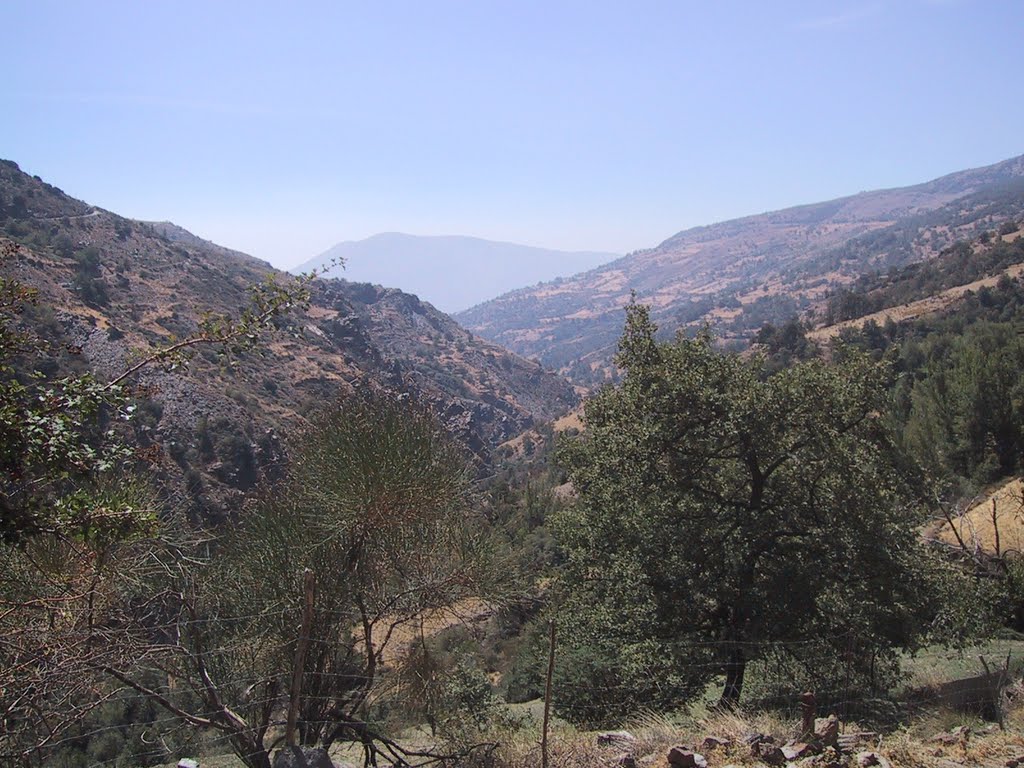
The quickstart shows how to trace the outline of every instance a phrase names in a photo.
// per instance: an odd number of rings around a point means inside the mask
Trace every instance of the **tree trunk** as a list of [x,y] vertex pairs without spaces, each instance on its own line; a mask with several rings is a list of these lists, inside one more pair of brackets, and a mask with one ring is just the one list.
[[735,709],[738,705],[741,695],[747,660],[741,647],[735,647],[730,652],[728,660],[725,665],[726,680],[724,689],[719,702],[719,707],[723,709]]
[[252,739],[242,735],[239,735],[232,738],[232,746],[235,753],[244,764],[249,768],[271,768],[271,760],[269,752],[260,744],[256,744]]

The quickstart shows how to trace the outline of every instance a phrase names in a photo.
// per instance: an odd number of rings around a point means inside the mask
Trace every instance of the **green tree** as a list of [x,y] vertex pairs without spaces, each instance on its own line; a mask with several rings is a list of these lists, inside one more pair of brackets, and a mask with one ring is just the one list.
[[[855,663],[866,673],[872,659],[892,658],[896,649],[914,647],[926,634],[941,605],[933,599],[943,571],[920,543],[917,527],[921,520],[912,471],[896,448],[885,419],[887,370],[862,357],[850,356],[840,366],[813,359],[769,375],[762,360],[718,353],[708,334],[658,344],[646,307],[630,305],[617,362],[625,374],[619,386],[605,388],[587,403],[585,435],[565,446],[562,454],[580,498],[576,506],[558,517],[558,530],[569,557],[567,623],[566,705],[583,719],[598,720],[621,714],[623,707],[677,707],[719,675],[725,675],[721,704],[738,703],[748,663],[781,649],[813,671],[822,654],[848,656],[855,636]],[[599,680],[588,698],[575,689],[573,676]]]
[[927,343],[928,361],[917,374],[919,378],[911,389],[906,431],[908,444],[923,458],[936,476],[960,476],[982,485],[1019,470],[1024,449],[1024,386],[1019,375],[1024,368],[1024,344],[1011,326],[981,322],[973,325],[965,332],[940,336]]
[[[115,427],[118,421],[126,421],[134,410],[128,385],[139,371],[158,364],[173,368],[187,362],[189,353],[199,346],[212,346],[227,355],[256,345],[262,333],[273,327],[280,317],[308,303],[312,273],[282,283],[272,275],[250,289],[250,303],[234,316],[207,315],[195,333],[162,346],[139,352],[136,363],[105,382],[88,373],[59,376],[52,373],[57,368],[47,344],[19,322],[25,308],[39,300],[34,288],[0,275],[0,469],[0,542],[16,543],[37,535],[81,536],[100,526],[130,528],[140,511],[93,504],[90,490],[98,481],[129,466],[132,449]],[[19,246],[7,240],[0,241],[0,267],[18,258]]]
[[[274,732],[293,701],[297,709],[297,743],[326,748],[338,740],[360,742],[370,763],[382,752],[388,760],[407,760],[410,756],[373,721],[373,712],[388,702],[389,689],[385,658],[399,658],[399,636],[409,637],[422,620],[489,593],[490,551],[488,536],[469,509],[467,462],[462,452],[430,413],[406,397],[359,392],[318,416],[294,440],[286,481],[266,490],[234,529],[224,532],[219,555],[207,565],[185,568],[167,563],[175,575],[174,598],[164,604],[165,622],[179,628],[173,639],[153,642],[150,619],[140,621],[133,631],[139,662],[106,669],[118,680],[155,700],[189,725],[219,730],[237,755],[251,768],[269,768]],[[141,682],[148,670],[185,683],[196,695],[184,698],[164,686],[155,688]],[[299,651],[308,577],[313,584],[309,632]],[[167,592],[165,576],[143,589],[144,594]],[[294,696],[290,682],[296,668],[301,676],[300,694]]]
[[[150,538],[156,532],[158,507],[139,470],[127,432],[117,426],[133,412],[128,385],[136,373],[152,365],[178,366],[198,346],[211,345],[226,353],[258,343],[261,334],[282,315],[306,303],[312,274],[282,283],[270,278],[251,289],[251,302],[234,316],[211,316],[189,337],[140,352],[136,363],[106,382],[88,373],[61,373],[52,351],[24,320],[26,309],[38,301],[37,291],[13,278],[0,276],[0,513],[0,757],[18,765],[58,747],[69,733],[117,690],[101,679],[103,670],[120,668],[136,655],[125,627],[144,624],[124,596],[142,594],[140,585],[157,561],[156,576],[166,580],[168,571],[161,552],[173,563],[183,548]],[[5,269],[20,256],[21,247],[4,239],[0,243],[0,265]]]

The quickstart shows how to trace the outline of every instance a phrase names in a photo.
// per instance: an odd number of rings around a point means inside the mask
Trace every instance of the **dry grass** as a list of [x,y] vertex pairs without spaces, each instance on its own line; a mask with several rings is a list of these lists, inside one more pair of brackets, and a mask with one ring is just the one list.
[[[1001,554],[1012,550],[1024,554],[1024,482],[1020,479],[1013,479],[995,489],[954,520],[954,527],[945,522],[936,533],[938,539],[952,545],[959,545],[958,536],[970,551],[980,550],[990,554],[996,554],[996,540],[998,531],[998,548]],[[993,504],[995,504],[995,518],[993,518]]]
[[[548,768],[613,768],[626,753],[633,756],[639,768],[669,768],[666,755],[673,746],[681,744],[694,748],[707,759],[709,768],[758,768],[765,765],[742,742],[750,733],[772,735],[780,745],[795,737],[799,723],[771,714],[747,714],[738,712],[710,714],[698,719],[680,719],[659,715],[644,715],[626,724],[625,729],[635,737],[636,742],[598,745],[597,732],[581,731],[561,721],[554,722],[549,739]],[[1024,756],[1024,711],[1019,707],[1009,713],[1005,730],[948,710],[936,710],[920,718],[910,726],[882,736],[881,743],[858,746],[853,754],[832,755],[834,761],[800,762],[790,764],[807,768],[830,765],[854,768],[856,752],[872,750],[888,759],[894,768],[952,768],[959,766],[982,768],[1000,768],[1010,760]],[[538,768],[541,764],[540,730],[535,718],[531,726],[492,735],[501,744],[488,761],[469,762],[465,768]],[[361,751],[348,745],[331,751],[336,764],[361,765]],[[204,768],[242,768],[234,756],[211,756],[200,761]],[[708,735],[732,744],[705,750],[700,746]],[[845,734],[863,730],[855,723],[844,724]],[[963,726],[968,730],[961,736],[954,731]]]
[[[551,733],[549,751],[549,768],[594,768],[615,766],[623,755],[631,754],[640,768],[668,768],[667,755],[672,746],[681,744],[695,749],[707,759],[709,768],[764,766],[743,739],[754,733],[771,735],[779,745],[795,739],[800,723],[769,713],[722,712],[685,720],[657,715],[642,716],[627,724],[624,728],[637,739],[631,744],[620,742],[604,746],[598,745],[596,732],[579,731],[560,723]],[[988,768],[1005,765],[1007,760],[1024,756],[1024,712],[1019,708],[1009,714],[1005,730],[949,710],[936,710],[915,721],[913,725],[883,736],[878,743],[865,743],[852,753],[832,754],[832,760],[792,764],[803,766],[821,765],[856,766],[855,755],[861,751],[874,751],[888,759],[894,768],[951,768],[955,766],[976,766]],[[514,739],[504,744],[497,754],[497,768],[534,768],[540,764],[539,733],[521,731]],[[702,745],[706,737],[713,737],[729,744],[706,749]],[[957,734],[937,741],[936,736],[952,733],[959,726],[969,729],[961,739]],[[856,723],[844,723],[843,733],[857,733],[864,730]]]
[[[422,637],[431,638],[445,630],[458,626],[469,627],[483,623],[494,614],[494,609],[488,604],[478,598],[466,598],[451,606],[425,612],[416,618],[409,620],[391,619],[387,617],[382,621],[382,626],[392,628],[388,640],[388,652],[383,661],[388,664],[395,658],[403,654]],[[378,634],[374,642],[375,648],[383,638]]]
[[[537,429],[531,428],[506,441],[499,446],[498,451],[504,451],[508,459],[519,459],[526,456],[526,441],[528,440],[535,445],[542,444],[545,439]],[[553,429],[556,434],[560,434],[572,429],[581,431],[585,428],[582,419],[582,406],[560,417],[553,422]]]
[[[1019,708],[1008,717],[1005,730],[1001,730],[995,725],[985,724],[948,710],[940,710],[928,717],[917,720],[912,727],[887,736],[880,751],[888,757],[894,766],[930,768],[958,765],[991,768],[1005,765],[1008,760],[1024,756],[1024,715]],[[969,729],[962,737],[937,739],[941,735],[953,735],[957,728]]]
[[582,419],[582,406],[563,416],[555,421],[553,426],[556,433],[566,432],[570,429],[575,429],[582,431],[584,427]]

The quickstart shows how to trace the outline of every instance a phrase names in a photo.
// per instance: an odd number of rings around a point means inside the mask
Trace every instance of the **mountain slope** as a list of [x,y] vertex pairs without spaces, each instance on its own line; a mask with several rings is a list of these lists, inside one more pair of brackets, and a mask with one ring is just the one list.
[[616,254],[596,252],[567,252],[462,236],[417,236],[399,233],[382,233],[360,241],[342,242],[291,271],[300,272],[318,268],[340,259],[345,262],[345,270],[329,270],[327,275],[355,281],[400,287],[421,297],[446,312],[461,310],[510,290],[582,271],[618,258]]
[[470,330],[570,375],[577,383],[593,382],[605,376],[631,291],[651,306],[654,319],[667,331],[705,319],[716,325],[722,337],[744,339],[764,322],[785,319],[862,273],[931,257],[956,240],[1024,211],[1024,159],[1024,155],[985,168],[963,171],[912,187],[877,191],[682,231],[651,250],[637,252],[585,273],[532,288],[515,291],[455,315]]
[[[431,405],[447,425],[485,467],[494,448],[534,423],[558,416],[578,401],[572,387],[542,368],[474,335],[414,296],[372,286],[325,280],[314,283],[310,311],[284,319],[281,331],[226,366],[210,348],[197,355],[183,373],[150,368],[140,377],[144,395],[135,424],[138,442],[160,456],[156,473],[168,494],[198,518],[214,520],[236,509],[261,472],[272,471],[283,450],[279,435],[356,385],[410,392]],[[234,313],[247,304],[249,288],[277,272],[259,260],[206,242],[174,226],[132,221],[69,198],[57,189],[21,172],[14,163],[0,160],[0,238],[18,243],[17,253],[0,264],[1,272],[39,290],[39,305],[27,307],[21,322],[55,350],[47,365],[51,372],[91,370],[104,377],[124,370],[136,351],[193,333],[203,312]]]

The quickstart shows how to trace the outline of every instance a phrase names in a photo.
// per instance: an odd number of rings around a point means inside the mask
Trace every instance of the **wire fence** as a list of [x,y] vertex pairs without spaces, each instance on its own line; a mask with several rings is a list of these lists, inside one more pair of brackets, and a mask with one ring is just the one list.
[[[109,735],[142,742],[154,756],[194,748],[209,753],[237,751],[238,734],[218,728],[198,728],[180,714],[161,709],[152,692],[177,701],[182,709],[198,718],[218,719],[209,706],[209,684],[241,719],[265,712],[266,746],[281,736],[295,641],[283,637],[227,634],[207,648],[195,638],[216,629],[246,627],[283,619],[279,612],[257,611],[230,616],[193,616],[124,629],[86,626],[94,611],[63,605],[60,622],[66,629],[11,627],[0,639],[0,759],[14,765],[38,762],[72,748],[79,750],[79,764],[101,766],[124,765],[124,755],[103,759],[88,757],[89,747]],[[898,689],[866,686],[851,649],[861,640],[850,631],[765,647],[763,643],[680,637],[674,645],[672,666],[659,659],[634,666],[625,674],[586,681],[565,668],[566,660],[556,651],[555,693],[556,713],[568,711],[558,703],[594,699],[634,701],[638,689],[654,691],[659,699],[671,699],[677,685],[666,671],[683,678],[711,681],[704,694],[678,702],[680,707],[707,707],[721,691],[721,675],[727,652],[741,647],[750,658],[745,707],[770,707],[795,717],[805,680],[793,674],[800,664],[820,672],[812,688],[823,714],[836,714],[842,723],[888,706],[964,708],[991,715],[985,707],[1001,707],[1003,693],[1016,681],[1014,659],[1024,655],[1024,642],[993,642],[982,648],[924,649],[900,659],[905,672]],[[335,626],[350,626],[343,636],[310,638],[310,654],[333,657],[304,678],[303,704],[307,712],[336,710],[357,693],[367,693],[365,708],[375,705],[398,712],[411,675],[401,664],[409,657],[409,643],[390,646],[373,671],[367,670],[365,638],[352,613],[335,615]],[[148,692],[119,683],[103,670],[114,663],[127,674],[150,676]],[[100,723],[103,707],[118,709],[123,721]],[[430,672],[432,686],[446,684],[443,667]],[[67,703],[67,711],[46,710],[46,702]],[[140,704],[151,705],[144,714],[135,711]],[[155,643],[161,635],[175,639]],[[72,701],[77,694],[91,700]],[[373,617],[387,626],[384,616]]]

